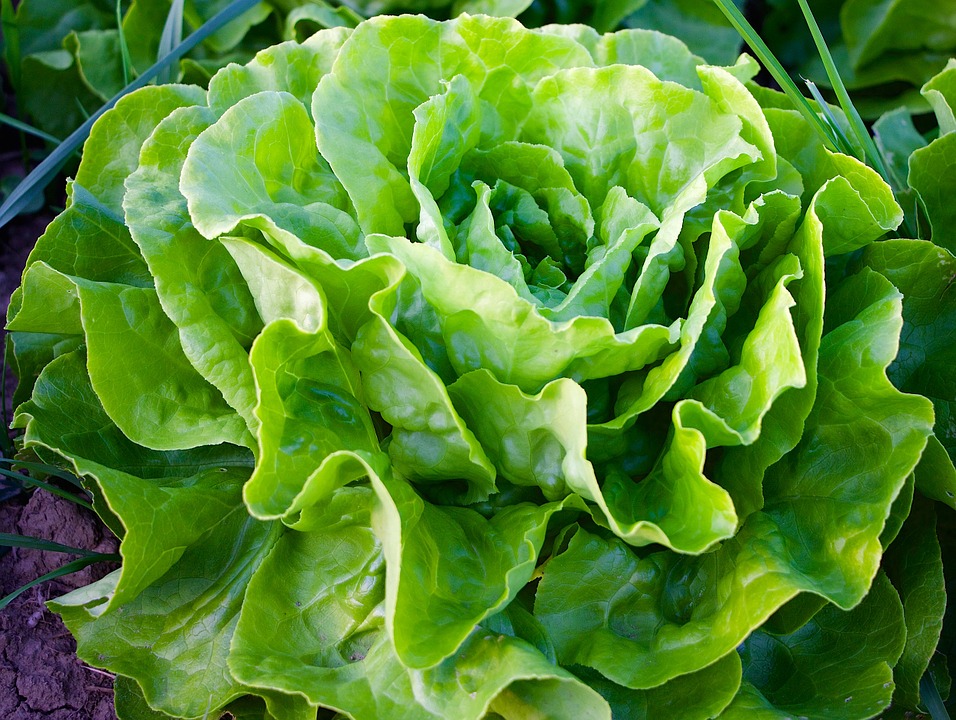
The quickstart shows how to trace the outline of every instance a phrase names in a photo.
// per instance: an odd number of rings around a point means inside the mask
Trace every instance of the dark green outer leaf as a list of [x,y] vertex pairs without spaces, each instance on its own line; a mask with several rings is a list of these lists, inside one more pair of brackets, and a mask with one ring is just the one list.
[[[948,251],[927,241],[909,240],[890,240],[872,245],[864,252],[863,259],[867,265],[883,275],[903,293],[904,326],[901,336],[899,353],[889,370],[890,378],[903,391],[923,394],[932,399],[936,413],[935,436],[952,458],[956,458],[956,345],[952,341],[956,327],[956,258]],[[947,490],[956,493],[956,487],[941,487],[929,494],[952,505],[953,497],[945,494]],[[939,481],[954,475],[948,472],[939,474]]]
[[801,628],[789,636],[771,636],[757,630],[746,640],[741,649],[744,668],[744,683],[741,693],[721,716],[721,720],[782,720],[786,717],[816,717],[837,720],[855,720],[872,717],[889,705],[893,687],[892,667],[900,656],[906,636],[900,600],[889,581],[881,574],[875,580],[869,594],[851,611],[840,611],[831,604]]
[[956,252],[956,233],[953,229],[956,224],[956,216],[951,199],[956,191],[956,180],[952,171],[952,159],[956,154],[956,132],[952,132],[939,138],[926,147],[916,150],[910,157],[910,170],[908,182],[918,195],[931,225],[933,241],[951,253]]
[[613,717],[629,720],[656,720],[660,718],[680,718],[684,720],[706,720],[715,717],[729,705],[738,690],[741,680],[741,663],[739,653],[731,652],[716,662],[698,671],[677,677],[658,687],[648,690],[634,690],[617,685],[595,672],[583,668],[579,675],[606,698],[611,706]]
[[893,698],[894,706],[915,710],[920,703],[920,682],[939,643],[946,603],[942,558],[937,532],[936,514],[934,504],[918,496],[896,543],[890,549],[884,560],[884,569],[901,596],[907,633],[903,654],[893,671],[896,688]]

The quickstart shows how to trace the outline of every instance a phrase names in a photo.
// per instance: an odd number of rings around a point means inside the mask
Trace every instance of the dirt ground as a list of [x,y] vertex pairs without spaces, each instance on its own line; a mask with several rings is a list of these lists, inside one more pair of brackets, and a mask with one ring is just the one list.
[[[99,565],[29,590],[0,612],[0,717],[10,720],[113,720],[112,679],[108,674],[85,665],[75,656],[75,642],[60,620],[44,606],[44,601],[93,582],[112,568]],[[114,553],[116,539],[103,529],[91,514],[69,502],[41,491],[4,504],[0,509],[0,531],[46,538],[60,543]],[[62,565],[68,556],[52,553],[13,549],[0,560],[0,593],[5,594],[27,582]]]

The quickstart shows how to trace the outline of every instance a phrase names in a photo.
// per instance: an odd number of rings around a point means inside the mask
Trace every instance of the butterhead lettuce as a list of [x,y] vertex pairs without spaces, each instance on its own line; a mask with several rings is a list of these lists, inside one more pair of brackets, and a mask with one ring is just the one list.
[[878,261],[859,258],[903,218],[887,184],[857,160],[829,152],[775,94],[748,89],[757,66],[745,56],[729,68],[706,65],[673,38],[637,29],[602,36],[579,25],[528,30],[512,20],[467,15],[444,23],[420,17],[379,18],[265,50],[246,66],[228,65],[203,89],[176,85],[146,88],[121,100],[93,129],[65,209],[36,245],[8,316],[21,383],[15,422],[37,454],[63,459],[90,484],[101,516],[122,536],[123,568],[53,604],[76,636],[81,657],[118,675],[119,716],[210,717],[226,709],[241,718],[564,718],[872,716],[889,704],[907,633],[901,598],[879,564],[909,510],[915,470],[935,426],[931,400],[897,390],[886,376],[900,346],[905,298]]

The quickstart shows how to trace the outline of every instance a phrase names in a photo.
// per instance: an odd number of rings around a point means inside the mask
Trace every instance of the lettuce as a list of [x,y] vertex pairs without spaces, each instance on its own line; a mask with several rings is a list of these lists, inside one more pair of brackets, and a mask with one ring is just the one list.
[[[758,68],[745,56],[729,67],[707,65],[674,39],[638,29],[603,35],[581,25],[527,30],[514,20],[465,15],[438,23],[421,16],[375,19],[272,47],[245,66],[228,65],[210,80],[208,91],[177,85],[145,88],[124,98],[95,125],[64,210],[37,243],[8,316],[20,378],[15,421],[25,445],[86,477],[100,515],[122,534],[122,569],[53,603],[77,639],[79,655],[117,674],[119,716],[313,718],[339,712],[353,718],[865,717],[878,713],[894,698],[894,666],[910,695],[933,630],[908,646],[906,614],[895,581],[909,598],[922,580],[939,583],[932,536],[906,520],[916,486],[947,497],[946,427],[919,382],[901,378],[901,332],[922,312],[892,242],[916,243],[908,253],[949,252],[928,241],[880,241],[904,216],[887,184],[857,160],[829,152],[778,95],[747,85]],[[879,565],[897,531],[926,548],[927,563]],[[940,613],[923,594],[909,607]]]

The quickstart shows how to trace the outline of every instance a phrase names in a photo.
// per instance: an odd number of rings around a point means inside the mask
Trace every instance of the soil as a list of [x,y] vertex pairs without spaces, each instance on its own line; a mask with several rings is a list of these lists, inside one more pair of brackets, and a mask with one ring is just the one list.
[[[0,719],[13,720],[115,720],[112,695],[112,676],[84,664],[75,655],[77,645],[58,617],[45,607],[44,602],[90,583],[116,567],[100,564],[35,587],[20,596],[0,612]],[[117,541],[92,513],[44,491],[23,492],[0,504],[0,532],[43,538],[66,545],[109,553],[116,552]],[[49,213],[18,217],[0,232],[0,309],[5,314],[10,294],[18,284],[24,263],[35,241],[52,217]],[[14,548],[0,558],[0,597],[14,590],[73,559],[70,555]],[[16,379],[7,377],[5,417],[10,417],[9,400]]]
[[[114,720],[111,675],[83,664],[75,655],[76,643],[58,617],[45,608],[45,601],[91,583],[113,568],[99,565],[32,588],[0,612],[0,717],[10,720]],[[37,491],[28,497],[23,495],[0,506],[0,530],[45,538],[61,543],[106,552],[115,552],[117,542],[90,513],[67,501],[42,491]],[[30,550],[13,549],[0,560],[0,592],[4,595],[31,580],[57,568],[73,556]]]

